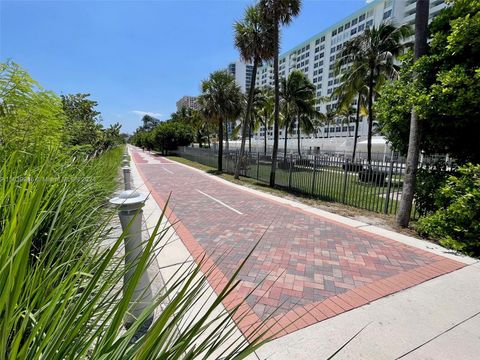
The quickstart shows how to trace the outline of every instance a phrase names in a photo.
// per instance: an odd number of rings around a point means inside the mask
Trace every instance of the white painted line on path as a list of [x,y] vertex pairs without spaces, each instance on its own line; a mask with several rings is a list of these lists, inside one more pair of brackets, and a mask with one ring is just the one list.
[[171,174],[175,174],[173,172],[165,168],[162,169]]
[[219,200],[203,192],[198,189],[196,189],[196,191],[209,198],[215,201],[229,209],[240,215],[243,215],[243,213],[231,207]]

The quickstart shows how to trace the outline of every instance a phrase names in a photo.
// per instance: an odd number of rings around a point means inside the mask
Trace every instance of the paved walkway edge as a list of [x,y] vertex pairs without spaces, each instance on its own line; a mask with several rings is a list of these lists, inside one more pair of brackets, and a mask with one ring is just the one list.
[[[244,297],[237,293],[232,294],[223,304],[227,309],[232,310],[236,307],[240,307],[238,314],[234,319],[240,329],[247,338],[259,332],[266,332],[268,336],[273,336],[277,338],[335,316],[370,303],[385,296],[407,289],[439,276],[459,269],[474,259],[453,255],[447,252],[449,259],[444,258],[446,250],[440,247],[430,249],[423,241],[378,228],[372,227],[368,230],[366,224],[320,210],[298,203],[237,185],[183,164],[177,163],[190,169],[196,170],[213,179],[264,198],[294,208],[299,211],[315,215],[344,226],[357,228],[357,231],[367,231],[394,241],[398,241],[413,246],[423,253],[427,251],[434,257],[441,255],[442,259],[434,263],[362,286],[333,297],[292,310],[288,313],[271,318],[264,324],[251,308],[243,301]],[[202,268],[212,286],[218,294],[225,286],[228,280],[209,257],[206,252],[171,209],[167,207],[167,215],[170,222],[174,224],[177,233],[194,258],[198,263],[202,258]],[[161,208],[166,206],[167,199],[163,199],[144,175],[141,169],[137,168],[151,194]]]

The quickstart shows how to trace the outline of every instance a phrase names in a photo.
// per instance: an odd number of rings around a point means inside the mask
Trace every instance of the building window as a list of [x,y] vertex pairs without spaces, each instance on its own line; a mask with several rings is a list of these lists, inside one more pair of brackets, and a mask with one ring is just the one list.
[[324,42],[325,40],[325,36],[322,36],[321,38],[321,42]]
[[365,26],[365,24],[362,24],[358,26],[358,30],[359,32],[364,30]]
[[392,10],[388,10],[388,11],[384,13],[383,18],[384,20],[390,17],[392,13]]
[[361,21],[365,20],[366,15],[364,14],[362,14],[359,18],[359,22],[363,22]]
[[350,28],[350,22],[348,22],[344,25],[344,29],[346,29]]
[[353,35],[357,33],[357,28],[353,28],[351,31],[351,35]]
[[358,20],[359,19],[353,19],[351,22],[351,24],[352,26],[356,24],[357,24]]

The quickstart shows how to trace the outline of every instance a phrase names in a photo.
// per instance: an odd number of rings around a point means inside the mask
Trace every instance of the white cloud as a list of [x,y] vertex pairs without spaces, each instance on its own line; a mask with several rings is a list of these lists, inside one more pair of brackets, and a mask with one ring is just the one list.
[[142,111],[138,110],[133,110],[132,112],[138,115],[143,116],[148,115],[153,117],[158,118],[162,116],[162,114],[153,112]]

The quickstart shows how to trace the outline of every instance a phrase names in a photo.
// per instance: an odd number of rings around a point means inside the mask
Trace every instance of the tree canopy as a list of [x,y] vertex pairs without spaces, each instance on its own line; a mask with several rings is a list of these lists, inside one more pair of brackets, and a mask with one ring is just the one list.
[[[429,28],[431,38],[428,53],[412,65],[411,55],[406,55],[399,79],[383,87],[376,105],[376,111],[381,131],[398,151],[405,154],[408,146],[410,112],[413,106],[419,115],[422,136],[421,149],[428,154],[437,153],[448,153],[461,162],[480,162],[480,149],[477,144],[480,121],[480,39],[480,0],[455,0],[450,7],[445,8],[432,22]],[[417,77],[412,76],[416,71]]]

